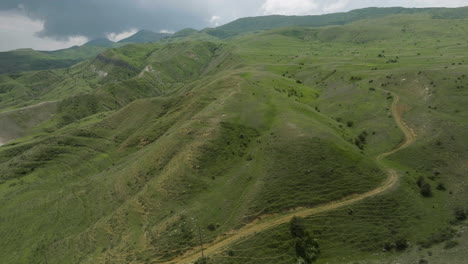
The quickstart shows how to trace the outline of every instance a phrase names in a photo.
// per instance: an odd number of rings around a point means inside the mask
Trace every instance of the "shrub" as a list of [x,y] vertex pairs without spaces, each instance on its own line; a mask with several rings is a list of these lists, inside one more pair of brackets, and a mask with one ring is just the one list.
[[350,81],[360,81],[363,79],[361,77],[355,76],[351,76],[350,79]]
[[462,208],[458,208],[454,210],[454,213],[456,220],[461,221],[463,221],[467,219],[467,215],[465,211],[466,210],[460,209]]
[[445,185],[442,183],[440,183],[438,184],[436,189],[441,191],[445,191],[446,189]]
[[451,240],[451,241],[446,242],[445,247],[444,245],[444,249],[450,249],[455,247],[459,245],[460,244],[456,241]]
[[418,187],[422,187],[425,183],[425,181],[424,177],[420,176],[417,181],[417,183]]
[[395,242],[395,249],[398,251],[402,251],[408,248],[408,241],[406,239],[402,238],[398,238]]
[[207,264],[207,262],[205,258],[201,258],[197,260],[194,264]]
[[431,185],[429,183],[425,183],[420,189],[420,193],[425,197],[431,197],[432,195]]
[[439,229],[436,233],[432,233],[426,240],[419,242],[418,243],[424,248],[429,248],[433,245],[441,243],[447,241],[451,240],[455,236],[456,232],[453,228],[447,227],[449,228]]
[[407,249],[409,244],[408,241],[404,238],[399,238],[392,242],[388,242],[384,243],[383,248],[386,251],[390,251],[394,250],[399,251],[403,251]]
[[211,231],[215,231],[216,230],[216,226],[213,224],[209,224],[207,227],[207,229]]
[[432,188],[430,184],[426,182],[426,180],[424,177],[420,176],[417,181],[417,184],[420,189],[420,192],[422,196],[427,197],[431,197],[432,195]]
[[309,264],[313,262],[317,259],[320,252],[319,247],[317,241],[311,238],[312,237],[308,237],[303,239],[299,238],[296,239],[295,247],[296,251],[297,259],[302,261],[304,263]]
[[297,217],[293,217],[291,221],[290,222],[290,231],[291,235],[295,238],[301,238],[306,236],[306,230],[305,230],[302,218]]

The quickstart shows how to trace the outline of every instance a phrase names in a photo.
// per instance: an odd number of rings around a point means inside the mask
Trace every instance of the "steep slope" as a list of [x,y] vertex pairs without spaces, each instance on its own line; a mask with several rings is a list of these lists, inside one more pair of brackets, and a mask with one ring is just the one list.
[[[270,215],[261,219],[250,223],[238,230],[228,236],[224,236],[215,240],[214,244],[202,245],[205,247],[203,256],[210,257],[220,253],[239,241],[260,232],[264,232],[275,227],[289,222],[295,217],[306,217],[319,214],[355,204],[365,199],[370,198],[389,191],[397,185],[399,177],[396,171],[390,168],[386,168],[387,174],[387,179],[378,187],[366,193],[350,196],[337,201],[310,208],[301,208],[289,211],[280,215]],[[398,146],[391,151],[380,154],[376,158],[377,162],[384,167],[383,158],[391,155],[413,144],[415,136],[411,129],[401,119],[401,113],[398,109],[399,96],[397,94],[391,107],[394,115],[396,123],[405,135],[405,140]],[[195,262],[202,257],[202,253],[197,249],[191,252],[188,252],[180,258],[169,261],[168,263],[190,263]]]
[[194,42],[169,45],[146,45],[132,44],[118,50],[111,49],[90,60],[65,70],[46,71],[4,76],[0,82],[3,92],[0,96],[0,114],[9,120],[13,112],[26,114],[22,109],[46,102],[55,102],[56,108],[50,109],[47,120],[34,115],[27,118],[36,120],[34,125],[47,121],[39,130],[31,130],[31,125],[25,126],[5,121],[3,131],[0,131],[0,138],[11,140],[23,136],[38,133],[42,130],[53,131],[80,119],[100,112],[118,109],[137,99],[162,95],[202,74],[219,47],[213,43]]

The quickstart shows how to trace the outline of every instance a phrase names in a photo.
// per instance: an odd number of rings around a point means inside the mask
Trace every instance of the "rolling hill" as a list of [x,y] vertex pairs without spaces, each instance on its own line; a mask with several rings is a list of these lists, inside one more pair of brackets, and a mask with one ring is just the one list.
[[[241,20],[216,29],[222,32],[185,30],[174,37],[147,44],[133,43],[103,51],[71,67],[0,75],[0,181],[0,260],[6,263],[305,263],[386,263],[464,263],[467,256],[467,167],[468,87],[466,50],[468,43],[466,9],[396,9],[368,9],[320,17],[264,17]],[[200,239],[205,250],[206,259],[201,259]],[[304,25],[303,19],[313,21]]]
[[270,16],[242,18],[214,29],[205,29],[204,32],[217,37],[224,38],[232,37],[243,33],[278,28],[294,26],[315,27],[319,27],[337,25],[345,25],[357,21],[401,14],[426,14],[436,18],[453,19],[451,18],[462,19],[468,17],[468,7],[452,9],[446,8],[409,8],[393,7],[391,8],[368,8],[355,10],[344,13],[339,13],[311,16],[286,16],[274,15]]
[[27,71],[32,71],[52,69],[65,68],[69,67],[82,61],[93,57],[102,52],[107,48],[123,46],[121,44],[115,43],[105,39],[100,39],[98,40],[93,40],[81,46],[74,46],[70,48],[54,51],[38,51],[30,49],[22,49],[6,52],[0,52],[0,74],[13,73],[17,73]]

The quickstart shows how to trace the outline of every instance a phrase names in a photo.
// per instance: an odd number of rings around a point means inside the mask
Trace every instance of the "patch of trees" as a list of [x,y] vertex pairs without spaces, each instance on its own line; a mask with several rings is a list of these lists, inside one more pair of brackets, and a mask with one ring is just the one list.
[[389,59],[386,63],[398,63],[399,61],[398,62],[399,58],[398,56],[393,59]]
[[294,89],[290,88],[292,89],[289,89],[287,93],[288,93],[288,97],[297,97],[299,98],[304,97],[303,93],[301,93],[303,92],[299,93]]
[[302,218],[295,217],[289,222],[290,228],[290,232],[292,236],[295,240],[295,247],[297,262],[299,264],[309,264],[317,260],[320,253],[319,245],[317,241],[310,236],[309,232],[305,228]]
[[275,87],[274,90],[280,93],[284,93],[288,95],[288,97],[295,97],[300,98],[304,97],[304,94],[302,92],[298,92],[298,91],[290,87],[288,90],[284,89],[282,89]]

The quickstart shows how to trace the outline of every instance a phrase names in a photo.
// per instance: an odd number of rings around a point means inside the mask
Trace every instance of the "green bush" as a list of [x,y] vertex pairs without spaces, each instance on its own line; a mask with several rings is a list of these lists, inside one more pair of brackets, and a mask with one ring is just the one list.
[[305,229],[304,224],[302,218],[294,217],[290,222],[290,232],[293,237],[296,238],[295,243],[295,248],[297,260],[297,263],[309,264],[317,260],[320,253],[319,245],[317,241],[311,237],[309,233]]
[[422,196],[427,197],[432,197],[432,188],[430,184],[426,182],[426,180],[424,177],[420,176],[417,181],[417,184],[420,189],[420,192]]
[[454,210],[454,213],[456,220],[461,221],[463,221],[467,219],[467,215],[465,211],[466,210],[460,209],[462,208],[458,208]]

